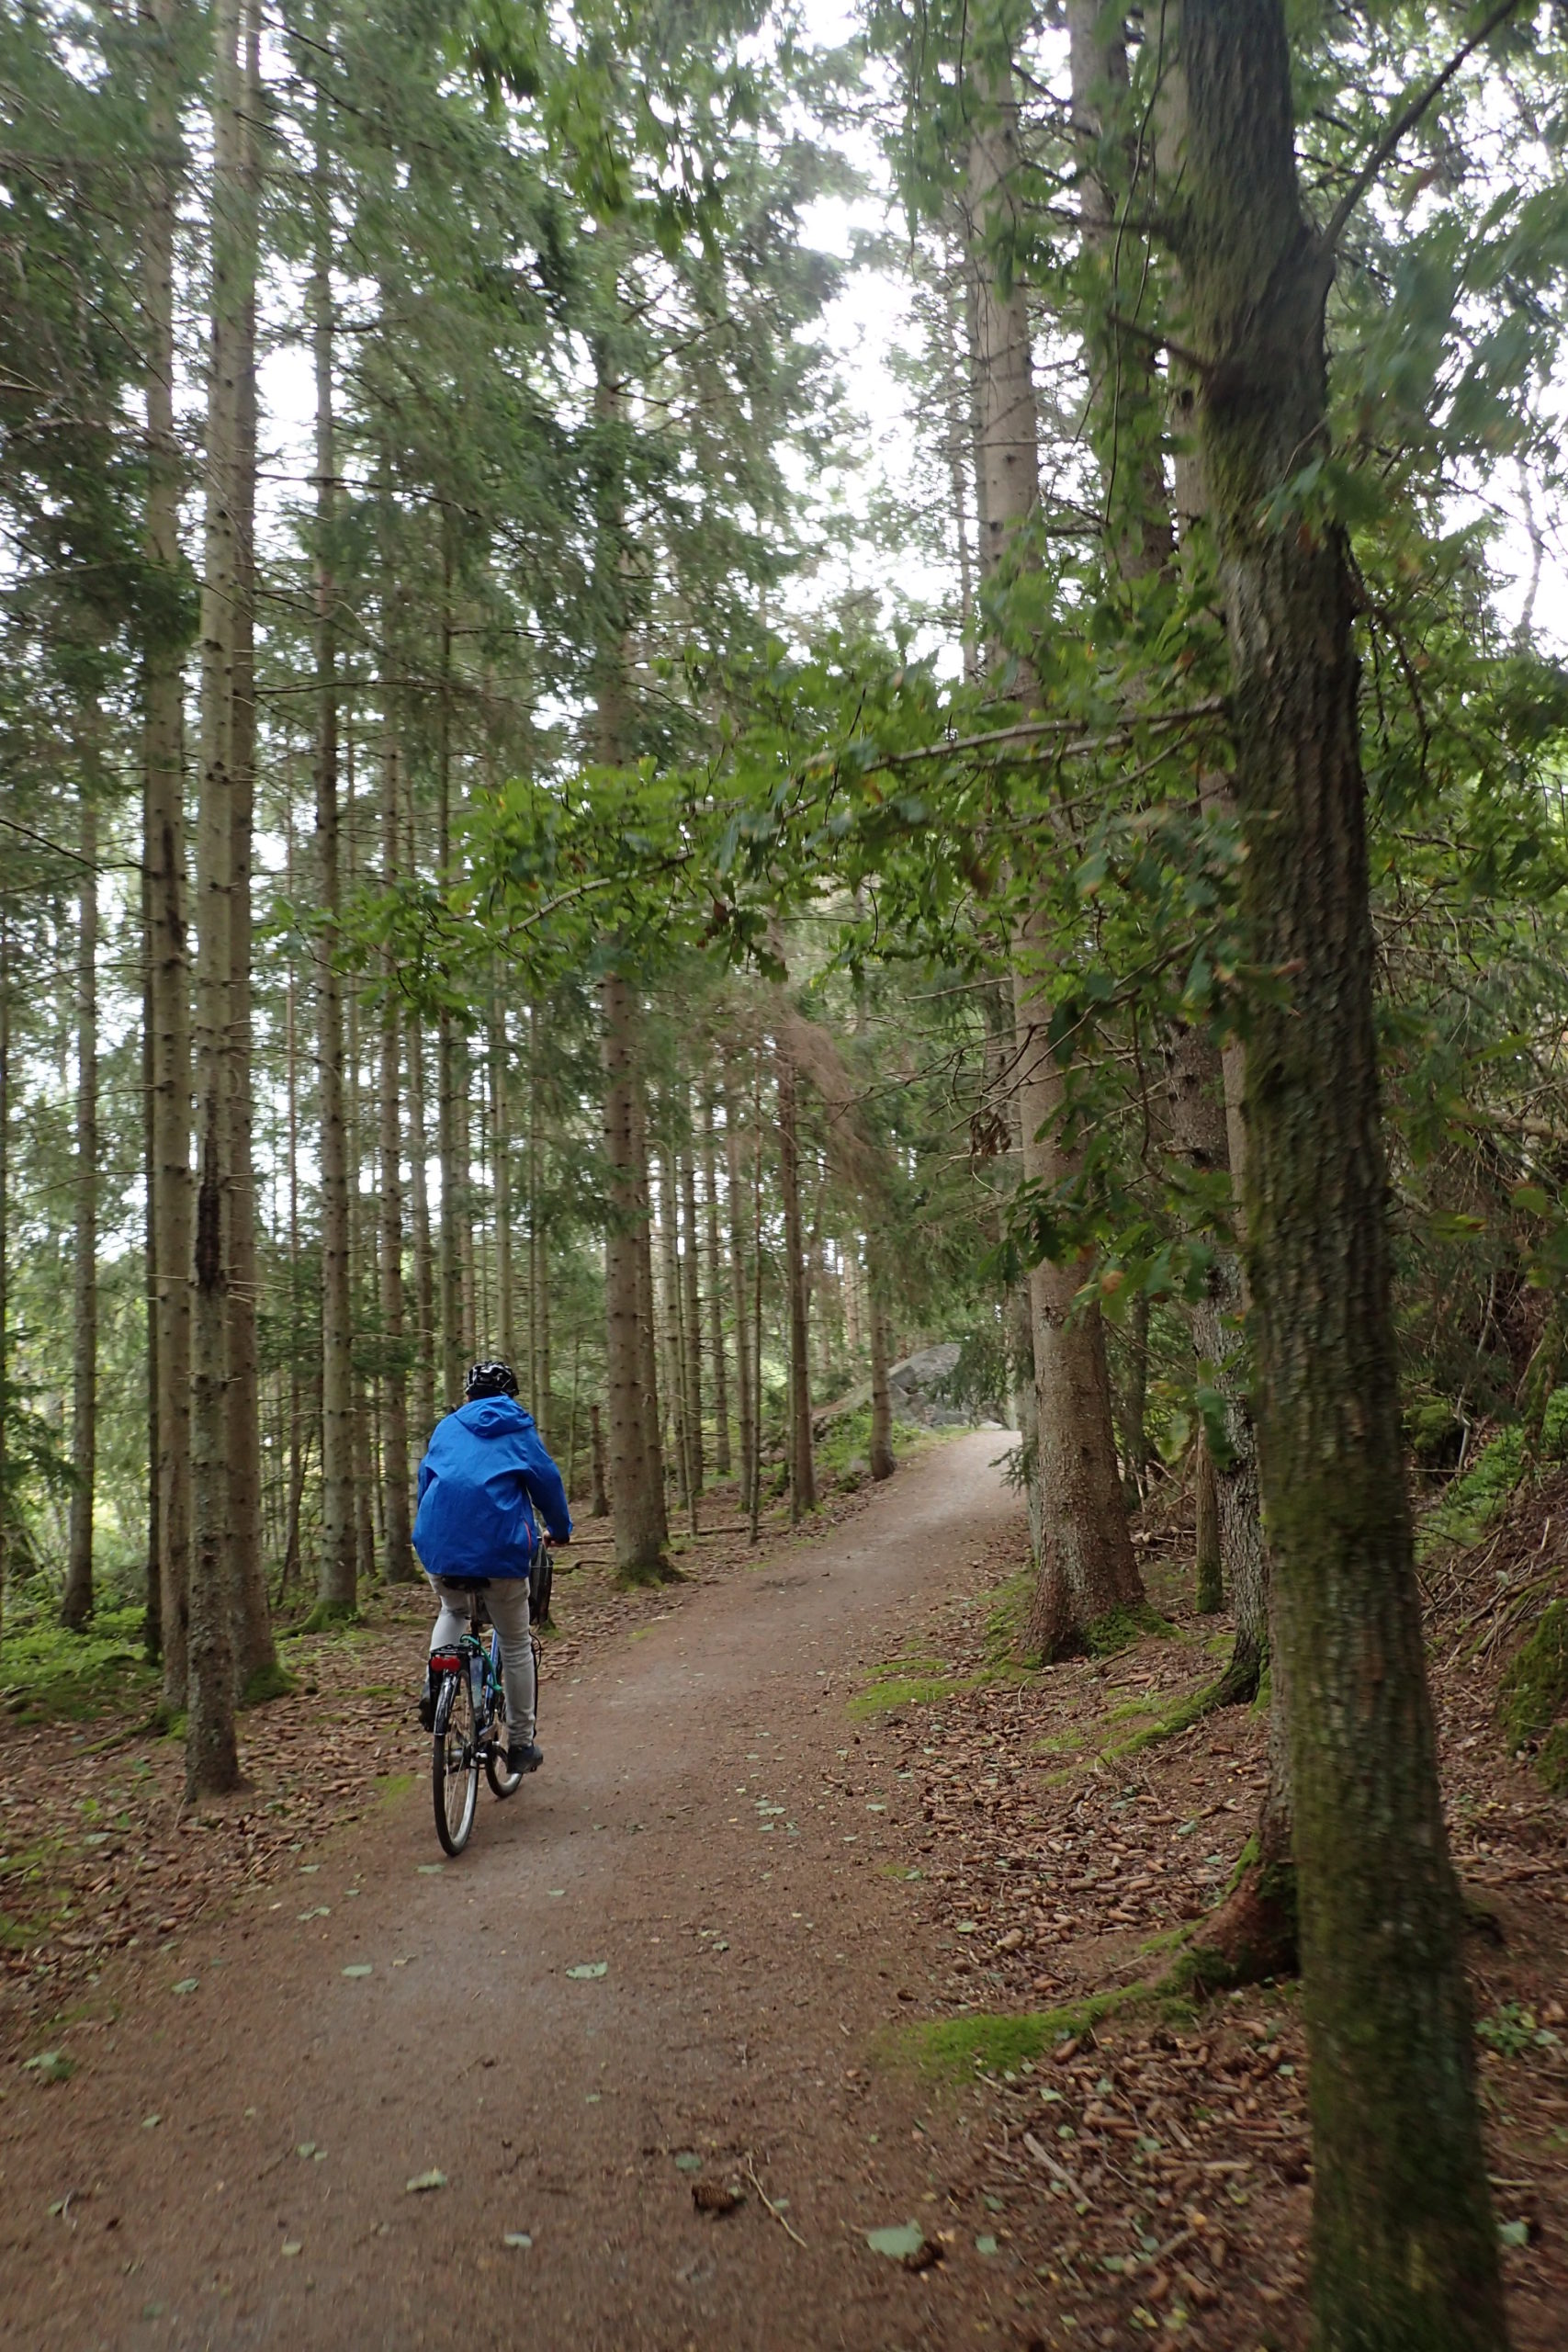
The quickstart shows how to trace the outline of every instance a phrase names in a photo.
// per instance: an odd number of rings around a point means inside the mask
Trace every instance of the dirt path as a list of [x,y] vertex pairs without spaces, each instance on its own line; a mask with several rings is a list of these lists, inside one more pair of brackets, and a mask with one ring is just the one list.
[[[931,2215],[948,2138],[967,2120],[865,2062],[876,2029],[926,1999],[934,1964],[913,1950],[886,1863],[900,1788],[844,1789],[846,1673],[887,1657],[954,1552],[1007,1521],[1015,1508],[993,1468],[998,1436],[981,1431],[914,1462],[863,1515],[828,1541],[783,1546],[739,1581],[684,1591],[640,1634],[607,1645],[544,1690],[545,1772],[505,1806],[485,1797],[468,1854],[439,1869],[424,1781],[261,1894],[164,1952],[72,2081],[12,2096],[0,2120],[0,2342],[31,2347],[518,2346],[572,2347],[862,2347],[1031,2340],[1027,2287],[1013,2267],[960,2244],[938,2270],[917,2278],[866,2247],[865,2231]],[[694,2182],[740,2186],[746,2201],[723,2220],[694,2211]],[[405,2184],[437,2171],[445,2186],[412,2193]]]

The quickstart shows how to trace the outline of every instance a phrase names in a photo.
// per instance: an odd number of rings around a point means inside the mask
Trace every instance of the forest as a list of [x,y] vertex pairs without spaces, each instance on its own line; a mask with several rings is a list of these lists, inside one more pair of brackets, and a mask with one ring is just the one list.
[[[1568,1087],[1568,546],[1562,536],[1568,62],[1556,4],[861,0],[852,13],[786,0],[0,0],[0,1697],[17,1717],[35,1685],[100,1684],[178,1756],[189,1810],[243,1791],[251,1729],[299,1686],[303,1640],[335,1637],[422,1575],[412,1540],[414,1469],[475,1358],[505,1358],[566,1480],[583,1547],[625,1594],[678,1592],[716,1539],[759,1545],[854,1494],[874,1513],[935,1438],[897,1419],[901,1362],[948,1342],[936,1419],[995,1425],[1022,1575],[1007,1671],[1038,1683],[1162,1639],[1171,1598],[1150,1564],[1179,1555],[1182,1606],[1226,1637],[1179,1726],[1256,1721],[1268,1760],[1247,1847],[1166,1982],[1190,2004],[1299,1977],[1312,2075],[1311,2341],[1338,2352],[1503,2346],[1505,2282],[1432,1671],[1434,1562],[1480,1535],[1452,1497],[1564,1499]],[[1568,1605],[1547,1502],[1540,1550],[1484,1622],[1531,1787],[1568,1792]]]

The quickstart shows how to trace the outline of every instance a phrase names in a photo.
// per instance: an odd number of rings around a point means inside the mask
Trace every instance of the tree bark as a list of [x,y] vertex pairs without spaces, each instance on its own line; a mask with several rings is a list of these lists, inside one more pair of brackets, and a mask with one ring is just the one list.
[[781,1041],[775,1047],[781,1190],[784,1234],[785,1280],[789,1339],[789,1471],[792,1522],[817,1507],[809,1374],[807,1283],[799,1184],[796,1068],[789,1047]]
[[[1114,1439],[1102,1320],[1097,1308],[1075,1304],[1089,1266],[1086,1258],[1057,1263],[1045,1259],[1031,1269],[1030,1286],[1039,1420],[1038,1453],[1042,1510],[1040,1572],[1025,1633],[1028,1647],[1048,1660],[1068,1655],[1092,1639],[1098,1628],[1146,1604],[1132,1548]],[[1026,921],[1015,948],[1014,989],[1020,1044],[1017,1086],[1026,1182],[1047,1195],[1076,1172],[1074,1159],[1057,1140],[1065,1085],[1047,1036],[1052,1002],[1031,964],[1035,924]]]
[[228,1434],[236,1696],[254,1702],[284,1687],[272,1631],[262,1538],[262,1462],[257,1311],[259,1285],[253,1148],[254,1080],[252,1045],[252,883],[256,723],[254,695],[254,524],[257,452],[256,310],[261,164],[260,11],[254,0],[246,11],[241,130],[243,236],[247,253],[236,365],[235,571],[231,772],[231,965],[228,1180],[230,1232]]
[[705,1084],[703,1094],[703,1125],[702,1140],[705,1227],[705,1256],[708,1298],[708,1331],[716,1424],[715,1467],[718,1479],[729,1478],[733,1471],[720,1268],[719,1204],[717,1189],[714,1091]]
[[1205,1430],[1201,1426],[1196,1442],[1194,1458],[1194,1539],[1195,1607],[1200,1614],[1215,1614],[1224,1606],[1216,1467]]
[[410,1015],[406,1033],[412,1205],[413,1228],[414,1291],[417,1323],[413,1388],[414,1447],[422,1454],[433,1430],[435,1417],[435,1359],[436,1339],[435,1263],[428,1195],[428,1145],[425,1116],[425,1057],[423,1028],[417,1015]]
[[[1191,1309],[1190,1323],[1199,1363],[1224,1401],[1224,1458],[1212,1463],[1221,1562],[1229,1579],[1236,1644],[1213,1697],[1214,1704],[1248,1703],[1257,1694],[1268,1649],[1269,1567],[1259,1509],[1256,1439],[1242,1367],[1242,1323],[1246,1304],[1240,1261],[1232,1248],[1215,1247],[1205,1287]],[[1197,1029],[1182,1023],[1166,1042],[1170,1148],[1201,1185],[1230,1171],[1229,1141],[1221,1059],[1211,1042]],[[1216,1593],[1209,1606],[1224,1605]]]
[[[1084,1268],[1043,1261],[1030,1269],[1030,1299],[1039,1429],[1037,1452],[1042,1519],[1039,1575],[1025,1636],[1031,1648],[1050,1660],[1084,1645],[1098,1623],[1145,1604],[1121,1488],[1101,1322],[1095,1306],[1073,1309]],[[996,265],[995,243],[1008,229],[1018,187],[1017,106],[1009,80],[976,75],[968,162],[967,230],[975,289],[976,359],[983,501],[982,570],[988,578],[1014,558],[1010,544],[1038,502],[1038,449],[1028,313],[1021,288],[1005,283]],[[1025,917],[1014,947],[1013,979],[1022,1168],[1027,1185],[1046,1196],[1075,1174],[1075,1162],[1057,1135],[1064,1084],[1047,1034],[1053,1006],[1046,980],[1049,953],[1043,910]],[[1017,684],[1027,697],[1033,679],[1021,663]]]
[[[468,1216],[466,1154],[459,1142],[467,1124],[459,1075],[460,1047],[453,1012],[443,1007],[437,1022],[437,1147],[441,1178],[439,1222],[439,1274],[443,1406],[447,1411],[461,1404],[464,1396],[466,1321],[460,1221]],[[444,891],[450,886],[451,840],[452,566],[450,540],[444,526],[437,729],[437,888]]]
[[757,1434],[755,1399],[752,1386],[746,1275],[745,1195],[742,1177],[738,1091],[730,1081],[730,1068],[727,1065],[724,1100],[726,1165],[728,1202],[729,1262],[732,1308],[736,1336],[737,1399],[740,1464],[740,1500],[743,1509],[749,1504]]
[[693,1151],[689,1148],[679,1154],[680,1204],[683,1250],[681,1268],[682,1286],[682,1318],[686,1429],[688,1432],[690,1482],[694,1505],[705,1486],[705,1459],[703,1426],[702,1322],[699,1273],[700,1250]]
[[1257,1005],[1247,1053],[1247,1261],[1257,1339],[1260,1474],[1273,1555],[1276,1671],[1285,1673],[1314,2148],[1313,2307],[1322,2352],[1492,2352],[1506,2341],[1497,2246],[1479,2122],[1458,1893],[1443,1819],[1403,1458],[1372,995],[1373,961],[1348,552],[1339,526],[1277,513],[1278,491],[1327,439],[1324,308],[1333,265],[1303,213],[1295,164],[1289,48],[1280,0],[1184,0],[1187,132],[1181,256],[1194,344],[1205,359],[1198,415],[1232,658],[1235,793],[1247,845],[1240,888],[1254,960],[1291,977],[1288,999]]
[[668,1537],[662,1494],[651,1478],[648,1412],[657,1413],[657,1395],[645,1379],[645,1317],[638,1223],[646,1216],[635,1102],[635,998],[626,982],[612,973],[601,984],[604,1080],[604,1136],[607,1175],[607,1225],[605,1238],[606,1374],[609,1492],[614,1520],[617,1571],[638,1581],[658,1579],[669,1571],[664,1551]]
[[[510,1117],[510,1046],[504,1005],[492,1001],[491,1019],[491,1054],[494,1111],[492,1136],[497,1303],[497,1340],[502,1359],[516,1368],[516,1341],[513,1255],[512,1188],[513,1177]],[[530,1227],[533,1220],[533,1204],[530,1200]]]
[[592,1497],[590,1516],[597,1520],[609,1516],[610,1508],[605,1481],[605,1463],[601,1407],[596,1401],[590,1404]]
[[180,74],[175,41],[179,0],[146,0],[140,20],[147,49],[147,133],[150,156],[145,183],[141,292],[145,353],[146,460],[145,546],[150,572],[163,589],[141,649],[143,832],[152,1041],[152,1313],[156,1328],[162,1712],[171,1717],[186,1704],[191,1535],[192,1089],[182,677],[186,631],[179,616],[183,589],[178,514],[183,472],[174,412],[174,257],[176,197],[185,161],[179,131]]
[[[140,903],[142,942],[141,1058],[144,1204],[143,1227],[143,1301],[146,1338],[145,1377],[147,1529],[143,1654],[149,1664],[162,1664],[161,1513],[160,1468],[161,1449],[156,1262],[156,1169],[153,1119],[153,1011],[149,947],[151,933],[150,876],[143,862]],[[0,1365],[0,1396],[4,1391],[4,1373]],[[3,1465],[0,1462],[0,1492],[4,1491]]]
[[96,809],[90,784],[85,782],[80,816],[82,877],[78,904],[76,1012],[77,1056],[73,1328],[72,1437],[73,1487],[70,1503],[67,1571],[62,1603],[62,1622],[73,1631],[84,1627],[94,1608],[94,1519],[96,1454],[97,1316],[98,1042],[96,958],[98,935]]
[[[389,1584],[412,1581],[417,1574],[412,1545],[402,1214],[400,1089],[402,1027],[396,988],[396,950],[389,943],[383,954],[384,999],[381,1010],[378,1134],[380,1209],[379,1298],[382,1333],[384,1574]],[[389,712],[382,770],[382,887],[389,891],[398,875],[400,808],[396,713]]]
[[229,1475],[229,1293],[231,1275],[231,1044],[232,771],[236,684],[234,615],[239,594],[238,487],[243,323],[247,302],[247,243],[243,221],[243,0],[220,0],[214,15],[211,331],[207,418],[205,550],[201,636],[201,750],[197,852],[197,942],[195,1039],[198,1170],[194,1262],[195,1299],[192,1363],[193,1529],[188,1640],[186,1792],[187,1803],[230,1792],[240,1781],[234,1723],[231,1495]]
[[333,571],[336,501],[332,264],[327,101],[318,94],[315,126],[315,251],[310,293],[316,402],[315,437],[316,509],[315,584],[318,694],[316,755],[316,836],[321,925],[317,974],[321,1185],[321,1522],[317,1600],[311,1621],[321,1624],[353,1614],[355,1606],[357,1535],[355,1487],[355,1414],[347,1148],[344,1105],[343,986],[337,961],[342,911],[337,589]]
[[659,1225],[666,1361],[666,1391],[671,1415],[671,1440],[675,1451],[678,1498],[694,1530],[696,1523],[696,1488],[691,1428],[691,1404],[679,1238],[679,1188],[674,1148],[668,1145],[661,1150],[660,1171],[660,1211]]
[[884,1482],[894,1475],[897,1465],[893,1446],[893,1419],[888,1374],[888,1333],[884,1292],[885,1282],[879,1243],[868,1236],[868,1270],[871,1415],[868,1464],[874,1481]]

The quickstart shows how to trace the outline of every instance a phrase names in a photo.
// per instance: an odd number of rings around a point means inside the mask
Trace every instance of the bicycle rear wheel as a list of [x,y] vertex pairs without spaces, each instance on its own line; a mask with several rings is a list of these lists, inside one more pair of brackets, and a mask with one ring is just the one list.
[[484,1760],[486,1776],[494,1795],[500,1800],[509,1796],[520,1786],[523,1774],[508,1770],[505,1761],[510,1736],[507,1723],[504,1691],[498,1688],[491,1724],[491,1737],[486,1747]]
[[437,1836],[446,1852],[455,1858],[461,1853],[471,1833],[477,1804],[479,1763],[470,1681],[467,1672],[446,1677],[448,1688],[438,1699],[433,1753],[433,1793]]

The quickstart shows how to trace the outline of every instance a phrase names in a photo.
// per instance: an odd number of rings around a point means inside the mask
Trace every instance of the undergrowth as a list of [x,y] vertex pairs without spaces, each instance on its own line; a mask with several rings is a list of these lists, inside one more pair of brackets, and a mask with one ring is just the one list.
[[[1450,1482],[1439,1501],[1426,1514],[1417,1535],[1417,1555],[1423,1558],[1445,1544],[1471,1545],[1476,1543],[1505,1510],[1524,1472],[1526,1431],[1521,1423],[1500,1430],[1483,1446],[1470,1468]],[[1562,1462],[1568,1452],[1568,1387],[1561,1387],[1550,1397],[1543,1419],[1538,1455],[1540,1466]]]

